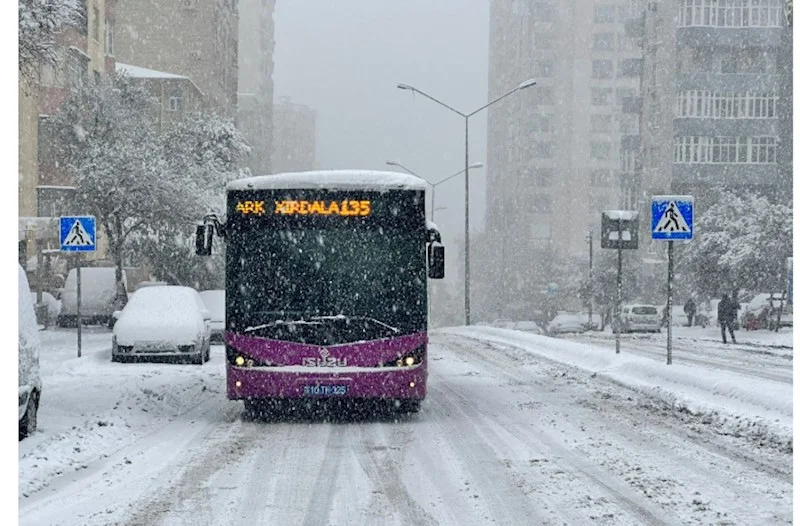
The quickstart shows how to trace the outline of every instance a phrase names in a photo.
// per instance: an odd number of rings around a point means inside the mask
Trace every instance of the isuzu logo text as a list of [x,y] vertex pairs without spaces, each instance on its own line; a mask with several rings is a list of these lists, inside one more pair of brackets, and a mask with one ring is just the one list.
[[343,367],[347,366],[347,359],[343,358],[339,359],[334,357],[329,356],[329,351],[326,349],[320,349],[320,357],[305,357],[302,361],[302,365],[308,367]]

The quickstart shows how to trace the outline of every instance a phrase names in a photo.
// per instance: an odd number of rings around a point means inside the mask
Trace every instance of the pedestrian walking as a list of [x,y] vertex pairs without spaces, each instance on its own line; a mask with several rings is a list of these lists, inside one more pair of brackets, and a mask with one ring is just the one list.
[[696,307],[695,303],[691,297],[687,299],[687,300],[683,308],[684,312],[687,316],[688,320],[688,325],[690,328],[693,324],[693,322],[696,312]]
[[729,298],[727,294],[723,294],[718,306],[718,320],[720,325],[722,338],[723,343],[727,343],[726,334],[726,327],[730,335],[732,343],[736,343],[734,332],[734,323],[738,306]]

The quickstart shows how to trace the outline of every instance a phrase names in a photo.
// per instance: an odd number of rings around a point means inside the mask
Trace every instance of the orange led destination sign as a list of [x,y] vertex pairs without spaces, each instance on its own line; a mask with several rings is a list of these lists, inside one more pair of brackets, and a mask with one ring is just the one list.
[[[354,200],[332,201],[317,200],[313,201],[297,200],[275,201],[274,215],[324,215],[353,216],[367,216],[371,214],[371,202],[367,200]],[[235,210],[244,215],[262,215],[266,214],[265,201],[244,200],[237,203]]]

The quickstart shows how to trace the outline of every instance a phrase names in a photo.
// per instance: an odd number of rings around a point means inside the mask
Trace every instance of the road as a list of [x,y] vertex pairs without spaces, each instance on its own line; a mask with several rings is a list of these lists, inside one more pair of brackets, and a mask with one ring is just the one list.
[[[433,332],[430,348],[429,394],[419,414],[401,417],[341,413],[301,414],[272,421],[251,421],[243,417],[241,404],[225,400],[221,390],[203,389],[179,416],[118,449],[99,456],[78,470],[55,476],[46,487],[20,499],[20,525],[91,525],[392,524],[413,525],[530,524],[631,524],[792,524],[792,454],[721,433],[698,417],[674,411],[654,400],[597,377],[540,358],[519,348],[461,336]],[[222,347],[215,347],[212,362],[221,366]],[[109,371],[135,371],[129,365]]]

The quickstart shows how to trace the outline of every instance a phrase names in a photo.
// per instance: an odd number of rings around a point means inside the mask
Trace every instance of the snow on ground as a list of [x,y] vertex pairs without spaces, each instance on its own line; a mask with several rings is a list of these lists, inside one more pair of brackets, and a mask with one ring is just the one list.
[[82,356],[78,359],[75,329],[51,329],[40,332],[42,343],[40,362],[43,388],[38,420],[39,429],[33,436],[19,443],[19,489],[21,497],[47,486],[54,476],[84,469],[91,462],[108,456],[191,409],[203,398],[199,395],[206,391],[222,394],[224,385],[224,365],[219,357],[204,365],[143,364],[120,364],[110,362],[111,334],[107,328],[88,327],[82,331]]
[[[659,399],[676,409],[704,415],[725,430],[761,441],[768,441],[785,449],[791,449],[793,404],[792,385],[744,375],[731,371],[673,363],[669,365],[652,359],[624,352],[624,342],[619,356],[603,347],[505,329],[486,327],[458,327],[439,330],[443,333],[448,333],[496,342],[521,348],[528,352],[596,374]],[[762,331],[754,331],[736,341],[769,345],[793,346],[790,332],[770,333]],[[696,338],[699,343],[713,338],[714,328],[700,328],[676,327],[674,335],[680,338]],[[703,331],[698,337],[692,333]]]

